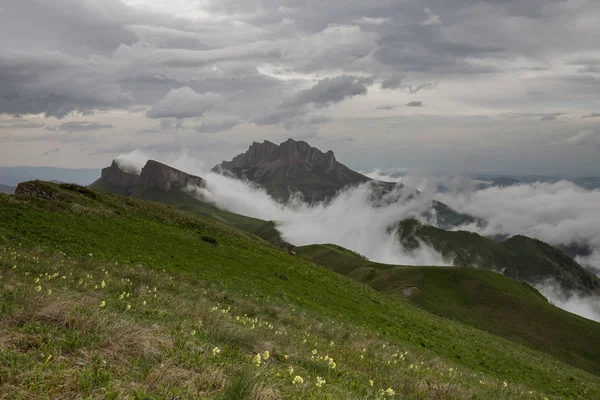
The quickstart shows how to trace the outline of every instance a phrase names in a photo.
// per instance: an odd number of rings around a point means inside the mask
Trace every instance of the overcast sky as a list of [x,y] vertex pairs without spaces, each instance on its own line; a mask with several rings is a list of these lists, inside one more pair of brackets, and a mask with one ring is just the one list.
[[302,139],[323,150],[334,149],[338,159],[354,169],[425,167],[435,171],[600,175],[600,1],[592,0],[172,0],[3,0],[0,4],[0,165],[47,165],[67,167],[102,167],[116,156],[138,148],[159,158],[185,151],[210,167],[245,150],[252,141]]

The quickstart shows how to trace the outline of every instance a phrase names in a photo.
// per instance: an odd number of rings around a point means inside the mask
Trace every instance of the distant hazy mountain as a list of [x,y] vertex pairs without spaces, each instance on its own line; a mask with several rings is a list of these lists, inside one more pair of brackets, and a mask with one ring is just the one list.
[[13,194],[16,188],[16,187],[0,184],[0,193],[2,193]]
[[477,189],[483,189],[490,186],[501,187],[523,184],[528,184],[537,182],[546,183],[554,183],[563,180],[572,182],[581,187],[589,190],[600,189],[600,177],[571,177],[555,176],[533,175],[520,176],[512,175],[487,175],[479,174],[475,176],[475,178],[484,182],[478,184]]
[[18,167],[0,167],[0,184],[15,186],[21,182],[32,180],[57,181],[61,182],[74,183],[82,185],[87,185],[96,180],[99,174],[100,170],[96,168],[77,169],[73,169],[49,167],[34,167],[20,166]]

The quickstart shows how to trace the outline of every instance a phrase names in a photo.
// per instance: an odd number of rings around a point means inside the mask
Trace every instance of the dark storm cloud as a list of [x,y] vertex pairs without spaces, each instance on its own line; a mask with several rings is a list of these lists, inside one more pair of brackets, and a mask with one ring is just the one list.
[[288,106],[301,106],[309,104],[313,104],[319,107],[325,107],[354,96],[366,94],[368,85],[372,83],[372,79],[359,78],[351,76],[340,76],[333,78],[326,78],[321,80],[315,85],[309,89],[300,92],[292,99],[284,103]]
[[422,101],[412,101],[406,104],[409,107],[422,107],[423,105]]
[[33,54],[13,52],[0,53],[0,113],[16,115],[31,114],[43,114],[61,118],[72,112],[79,112],[83,114],[92,114],[95,110],[126,106],[130,101],[129,95],[121,90],[118,84],[111,80],[111,72],[104,68],[113,68],[96,59],[81,60],[75,59],[53,52],[44,52]]
[[[340,76],[333,78],[325,78],[321,80],[311,88],[300,91],[294,95],[285,100],[272,111],[254,120],[257,124],[263,125],[274,124],[286,121],[290,124],[289,120],[305,115],[310,111],[308,107],[319,108],[327,107],[340,102],[346,99],[366,94],[368,86],[372,84],[373,80],[369,78],[363,78],[351,76]],[[295,126],[293,123],[288,126]]]
[[[234,128],[234,121],[250,121],[262,124],[278,124],[308,131],[332,118],[320,115],[323,109],[357,96],[364,96],[371,85],[380,85],[390,97],[392,89],[413,94],[426,90],[443,90],[444,83],[463,80],[493,80],[521,67],[525,71],[547,73],[544,94],[555,102],[545,109],[562,109],[561,102],[594,98],[600,88],[592,69],[598,67],[596,28],[585,25],[578,30],[568,28],[599,14],[600,6],[594,1],[579,6],[556,0],[429,0],[425,3],[416,0],[359,2],[306,0],[299,3],[291,0],[215,0],[208,3],[208,18],[196,20],[129,7],[119,0],[54,0],[4,0],[0,17],[0,114],[22,115],[37,114],[61,118],[73,113],[92,114],[100,110],[120,109],[145,110],[148,117],[170,121],[161,130],[183,127],[183,118],[209,118],[197,131],[216,132]],[[557,75],[546,62],[547,54],[563,54],[577,73]],[[512,98],[500,100],[499,109],[509,111],[515,104]],[[308,80],[322,79],[310,89],[305,89]],[[523,59],[523,65],[513,65],[511,61]],[[402,104],[409,100],[382,100]],[[546,70],[534,69],[541,64]]]

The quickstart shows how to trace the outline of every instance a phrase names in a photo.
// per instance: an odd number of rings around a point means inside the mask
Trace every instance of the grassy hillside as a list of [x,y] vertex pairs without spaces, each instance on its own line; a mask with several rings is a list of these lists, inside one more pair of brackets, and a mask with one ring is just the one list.
[[297,254],[397,298],[405,299],[422,308],[441,316],[455,320],[548,353],[564,361],[600,375],[600,324],[562,310],[552,305],[535,289],[525,282],[519,282],[495,272],[483,269],[456,267],[407,267],[373,263],[349,251],[334,245],[313,245],[295,248]]
[[526,347],[417,308],[326,269],[278,250],[253,235],[208,219],[164,205],[92,191],[70,185],[31,183],[27,191],[39,197],[0,195],[0,347],[0,393],[7,398],[57,397],[116,398],[185,398],[396,399],[596,398],[600,396],[600,378]]
[[119,194],[139,199],[157,202],[169,205],[182,210],[192,212],[255,234],[264,239],[279,247],[285,247],[290,246],[282,240],[279,233],[276,228],[274,223],[225,211],[218,208],[211,204],[200,201],[189,194],[177,188],[168,192],[153,188],[144,188],[141,186],[137,187],[132,190],[127,190],[121,187],[112,185],[101,178],[88,187],[92,189],[108,193]]
[[541,241],[523,236],[515,236],[502,242],[497,242],[474,233],[463,231],[446,231],[435,227],[423,225],[415,220],[406,220],[399,223],[398,230],[401,242],[407,248],[416,248],[423,242],[431,246],[448,259],[453,259],[454,265],[463,266],[480,267],[500,271],[507,276],[520,280],[525,280],[531,283],[542,282],[548,279],[554,280],[566,290],[586,294],[600,294],[600,278],[584,268],[560,250]]

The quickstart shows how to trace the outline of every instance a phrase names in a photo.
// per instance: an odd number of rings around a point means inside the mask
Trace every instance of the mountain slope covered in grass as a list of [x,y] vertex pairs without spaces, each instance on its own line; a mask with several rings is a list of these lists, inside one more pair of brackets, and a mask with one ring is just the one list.
[[33,182],[17,196],[0,195],[0,286],[2,318],[0,322],[0,391],[9,397],[23,396],[137,398],[347,398],[482,399],[505,398],[592,398],[600,396],[600,378],[521,345],[419,309],[317,265],[285,253],[253,235],[203,217],[160,204],[98,192],[76,186]]
[[555,281],[563,290],[588,295],[600,295],[600,278],[584,268],[562,251],[539,240],[520,235],[509,238],[501,242],[497,242],[474,233],[465,231],[446,231],[432,226],[424,225],[413,219],[401,221],[398,225],[399,238],[404,247],[411,249],[418,248],[422,242],[432,247],[446,258],[453,260],[454,265],[461,266],[480,267],[495,270],[518,280],[524,280],[533,284],[542,283],[549,279]]
[[600,356],[600,323],[583,318],[560,309],[552,305],[534,288],[525,282],[518,281],[486,269],[458,267],[429,267],[397,266],[373,263],[352,252],[334,245],[313,245],[294,248],[298,255],[361,282],[401,300],[405,300],[438,315],[455,320],[548,353],[564,361],[600,375],[598,360]]

